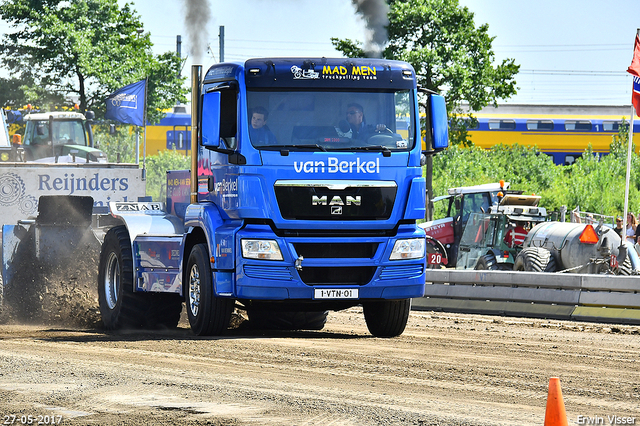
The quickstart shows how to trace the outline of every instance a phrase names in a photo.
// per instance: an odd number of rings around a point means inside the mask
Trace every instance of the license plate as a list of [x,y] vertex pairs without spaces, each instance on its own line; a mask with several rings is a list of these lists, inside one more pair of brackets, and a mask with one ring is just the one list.
[[358,289],[314,289],[314,299],[358,299]]

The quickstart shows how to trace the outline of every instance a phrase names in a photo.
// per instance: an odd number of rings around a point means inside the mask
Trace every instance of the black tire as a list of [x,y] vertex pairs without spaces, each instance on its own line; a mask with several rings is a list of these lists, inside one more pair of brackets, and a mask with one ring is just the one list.
[[474,270],[497,270],[501,269],[497,263],[495,255],[493,253],[489,253],[479,258],[475,266]]
[[557,266],[554,258],[550,251],[546,249],[538,247],[528,247],[521,251],[516,258],[514,265],[514,271],[541,272],[556,272]]
[[150,306],[145,321],[147,327],[157,329],[175,329],[178,325],[182,308],[183,297],[178,294],[158,293],[153,293],[144,295],[149,298]]
[[235,303],[233,299],[219,298],[214,295],[212,278],[207,245],[201,243],[195,245],[191,251],[188,261],[184,286],[184,292],[188,318],[192,331],[198,336],[221,335],[229,326],[232,311]]
[[148,295],[135,293],[133,289],[133,261],[129,234],[125,226],[118,226],[109,230],[105,236],[100,255],[98,278],[98,291],[99,307],[103,322],[107,330],[112,330],[132,328],[140,328],[146,325],[145,316],[150,306]]
[[327,322],[328,311],[314,312],[285,312],[279,311],[248,309],[247,313],[249,320],[249,324],[251,328],[263,330],[322,330]]
[[363,303],[364,316],[368,329],[373,336],[387,338],[398,336],[402,334],[406,326],[408,320],[411,303],[411,299],[404,299],[402,300],[397,300],[373,302],[367,302]]
[[617,270],[614,271],[615,274],[623,276],[628,276],[632,275],[633,268],[631,262],[630,257],[627,255],[624,262],[618,266]]

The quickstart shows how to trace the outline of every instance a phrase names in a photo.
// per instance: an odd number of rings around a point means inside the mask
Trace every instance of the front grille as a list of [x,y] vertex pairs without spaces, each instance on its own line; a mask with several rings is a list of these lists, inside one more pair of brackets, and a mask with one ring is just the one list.
[[396,197],[397,189],[395,182],[384,182],[380,181],[373,183],[369,181],[339,182],[313,182],[277,181],[274,188],[278,205],[283,218],[289,220],[387,220],[391,215]]
[[378,243],[329,243],[325,244],[305,243],[293,243],[294,247],[298,255],[302,256],[306,259],[313,258],[364,258],[369,259],[373,257],[378,247]]
[[303,267],[299,274],[303,282],[308,285],[345,285],[360,286],[365,285],[371,281],[376,271],[376,266],[366,267]]

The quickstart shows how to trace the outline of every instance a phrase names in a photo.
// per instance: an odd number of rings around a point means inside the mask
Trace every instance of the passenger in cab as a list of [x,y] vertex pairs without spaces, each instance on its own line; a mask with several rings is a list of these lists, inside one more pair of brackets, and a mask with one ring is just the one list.
[[267,125],[267,121],[269,113],[266,108],[259,106],[252,109],[251,122],[249,129],[249,133],[251,141],[254,145],[262,145],[277,144],[277,140],[274,134],[270,130]]

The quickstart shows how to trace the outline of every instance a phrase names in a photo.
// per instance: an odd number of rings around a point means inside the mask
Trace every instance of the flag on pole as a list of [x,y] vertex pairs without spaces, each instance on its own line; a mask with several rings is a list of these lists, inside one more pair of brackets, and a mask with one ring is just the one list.
[[640,37],[637,33],[636,35],[634,47],[634,54],[632,62],[630,66],[628,67],[627,72],[633,75],[633,82],[632,103],[636,111],[636,115],[640,115]]
[[105,119],[112,119],[127,124],[131,124],[141,126],[145,126],[145,101],[146,79],[140,81],[124,87],[116,91],[109,95],[106,101],[106,108]]
[[634,47],[634,56],[631,64],[627,70],[631,74],[640,77],[640,36],[636,35]]
[[635,109],[637,117],[638,116],[640,116],[640,77],[634,75],[633,78],[633,86],[632,99],[632,103]]

